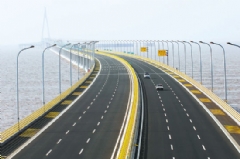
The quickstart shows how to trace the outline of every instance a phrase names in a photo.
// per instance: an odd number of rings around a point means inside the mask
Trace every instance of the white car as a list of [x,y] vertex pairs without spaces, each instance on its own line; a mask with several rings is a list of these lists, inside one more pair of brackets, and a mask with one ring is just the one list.
[[150,78],[150,74],[147,72],[144,73],[144,78]]
[[158,84],[154,87],[156,87],[156,90],[163,90],[163,85],[162,84]]

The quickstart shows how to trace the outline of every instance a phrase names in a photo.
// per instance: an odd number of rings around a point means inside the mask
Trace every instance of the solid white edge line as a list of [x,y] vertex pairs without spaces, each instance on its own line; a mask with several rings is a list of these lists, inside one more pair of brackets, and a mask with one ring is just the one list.
[[233,145],[236,149],[238,152],[239,154],[240,152],[240,147],[236,141],[234,139],[224,127],[218,120],[210,111],[195,95],[190,91],[189,92],[188,88],[174,78],[170,75],[169,76],[177,82],[192,96],[202,107],[210,116],[215,122],[222,131]]
[[[45,126],[37,133],[21,146],[17,149],[11,154],[8,157],[8,159],[11,159],[13,157],[23,149],[35,139],[41,134],[49,127],[57,120],[69,109],[78,101],[93,84],[98,77],[100,73],[100,71],[98,73],[92,82],[82,93],[83,94],[81,94],[68,106],[56,117],[50,122]],[[100,65],[100,69],[101,71],[101,64],[99,60],[96,57],[96,60],[98,60]]]
[[[128,102],[125,114],[124,119],[122,123],[121,129],[120,130],[119,135],[117,139],[117,141],[114,148],[113,152],[111,156],[111,159],[113,159],[115,155],[117,147],[120,141],[120,146],[118,147],[121,147],[123,140],[123,138],[125,135],[126,131],[126,127],[124,123],[126,123],[126,125],[129,119],[128,116],[129,118],[129,113],[127,112],[130,112],[132,100],[133,92],[132,88],[133,83],[132,79],[133,81],[131,74],[130,75],[130,70],[124,65],[128,73],[130,82],[131,89],[130,89]],[[118,156],[120,152],[119,151],[118,149],[116,156]],[[122,135],[123,136],[122,139],[121,137],[121,133]]]
[[[224,127],[218,120],[202,102],[190,91],[189,90],[189,89],[180,82],[173,77],[169,74],[164,71],[162,72],[164,72],[170,77],[178,83],[184,88],[185,88],[186,92],[187,90],[189,94],[193,97],[212,118],[218,126],[226,136],[236,149],[238,152],[239,154],[240,152],[240,147],[236,141],[235,140]],[[240,125],[238,121],[228,112],[223,109],[221,105],[219,105],[216,101],[215,104],[216,104],[223,110],[239,125]],[[150,63],[148,64],[150,64],[155,67],[155,68],[160,69],[154,65],[153,65]],[[206,94],[205,95],[214,101],[213,99]],[[197,89],[198,87],[194,85]],[[192,83],[188,81],[190,83],[193,85]],[[182,77],[181,75],[178,76]],[[182,103],[181,106],[183,106]]]

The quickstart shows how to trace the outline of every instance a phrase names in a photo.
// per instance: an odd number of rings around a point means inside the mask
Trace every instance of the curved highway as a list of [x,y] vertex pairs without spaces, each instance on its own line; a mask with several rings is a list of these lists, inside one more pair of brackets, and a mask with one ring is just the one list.
[[74,158],[84,158],[91,159],[101,158],[103,159],[111,157],[123,122],[130,96],[130,82],[129,75],[125,67],[121,63],[114,59],[100,55],[96,55],[101,64],[101,70],[95,81],[83,95],[57,120],[24,148],[16,154],[13,158],[32,159],[55,158],[59,159]]
[[[168,75],[159,69],[153,66],[139,60],[123,56],[121,56],[131,64],[138,74],[142,82],[145,99],[145,110],[144,127],[141,152],[141,158],[146,159],[160,159],[158,158],[167,159],[235,159],[240,158],[240,155],[234,147],[212,119],[195,99],[178,83]],[[155,85],[160,83],[164,85],[164,91],[158,91],[155,89]],[[145,80],[143,76],[144,72],[150,73],[151,78]]]

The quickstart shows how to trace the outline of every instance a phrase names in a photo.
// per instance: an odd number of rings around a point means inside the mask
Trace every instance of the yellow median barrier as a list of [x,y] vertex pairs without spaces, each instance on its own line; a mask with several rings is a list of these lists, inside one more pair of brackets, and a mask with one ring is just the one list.
[[132,86],[133,86],[132,90],[133,92],[131,101],[131,105],[129,111],[130,111],[126,125],[125,134],[123,134],[122,145],[121,143],[119,153],[117,157],[117,158],[122,159],[127,158],[130,156],[132,145],[135,143],[133,143],[136,119],[138,106],[139,91],[138,80],[134,70],[130,64],[125,60],[119,57],[114,55],[108,54],[102,52],[98,52],[98,54],[99,54],[111,57],[119,61],[125,65],[128,68],[130,73],[132,77]]

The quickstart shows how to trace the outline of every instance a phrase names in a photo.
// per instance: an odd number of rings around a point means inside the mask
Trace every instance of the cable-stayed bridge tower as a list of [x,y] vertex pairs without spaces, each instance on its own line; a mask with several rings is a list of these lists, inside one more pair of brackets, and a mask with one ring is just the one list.
[[[46,43],[47,39],[50,39],[50,34],[48,22],[46,8],[44,8],[44,15],[42,29],[42,35],[41,40],[43,44]],[[46,38],[44,32],[46,28],[47,30],[46,29],[47,33],[47,37]]]

